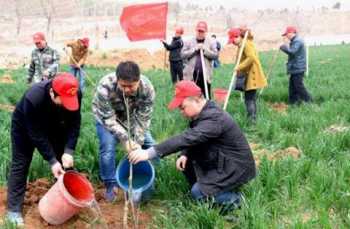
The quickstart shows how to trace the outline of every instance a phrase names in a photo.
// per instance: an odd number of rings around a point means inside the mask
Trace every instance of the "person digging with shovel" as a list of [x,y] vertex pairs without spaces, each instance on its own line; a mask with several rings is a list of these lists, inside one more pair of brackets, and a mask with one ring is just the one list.
[[170,138],[148,149],[138,149],[130,152],[128,156],[131,163],[136,163],[158,157],[163,157],[181,151],[181,156],[177,159],[176,164],[177,169],[183,172],[191,187],[191,195],[196,200],[202,200],[213,199],[215,203],[222,205],[226,209],[233,209],[240,206],[241,196],[239,188],[256,176],[255,162],[249,145],[244,135],[236,123],[228,113],[224,111],[213,102],[204,98],[201,90],[194,82],[185,80],[177,83],[175,89],[175,95],[168,107],[171,109],[179,108],[183,116],[190,120],[189,127],[181,134]]
[[84,69],[88,54],[89,48],[89,38],[86,37],[72,41],[66,42],[66,46],[71,48],[73,54],[69,54],[70,68],[70,73],[72,74],[79,79],[79,87],[82,91],[84,90],[85,78],[85,71]]
[[35,147],[42,156],[50,165],[52,174],[57,178],[64,173],[62,166],[65,168],[73,168],[73,153],[75,149],[79,135],[80,130],[81,116],[80,112],[81,96],[78,83],[74,76],[69,73],[58,73],[54,79],[50,80],[46,80],[35,84],[28,90],[17,104],[12,116],[11,134],[12,152],[12,159],[10,167],[10,172],[8,180],[7,201],[7,219],[11,222],[18,225],[24,225],[22,214],[23,203],[26,189],[26,184],[28,172],[32,159]]
[[[256,102],[257,98],[256,94],[257,90],[263,88],[267,86],[267,81],[260,62],[258,52],[253,42],[253,37],[249,29],[243,28],[231,28],[228,33],[228,44],[233,44],[238,47],[243,49],[242,57],[237,65],[236,72],[237,70],[235,90],[244,91],[244,100],[247,112],[247,117],[251,123],[255,123],[257,118],[257,106]],[[246,32],[248,33],[246,42],[244,47],[242,47],[242,42]]]

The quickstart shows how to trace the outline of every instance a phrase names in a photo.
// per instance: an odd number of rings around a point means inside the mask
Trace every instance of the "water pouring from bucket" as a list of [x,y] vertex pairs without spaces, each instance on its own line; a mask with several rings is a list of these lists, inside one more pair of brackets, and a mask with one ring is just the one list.
[[60,176],[57,181],[42,198],[39,202],[39,212],[41,216],[44,220],[50,224],[55,225],[59,225],[65,222],[80,211],[83,208],[92,206],[95,200],[94,192],[93,187],[86,177],[79,173],[71,170]]
[[[144,161],[133,165],[132,194],[132,200],[135,204],[139,204],[143,200],[149,198],[152,192],[155,178],[155,171],[153,166],[150,161]],[[130,164],[129,160],[125,157],[119,163],[117,167],[116,175],[116,179],[119,186],[122,189],[126,192],[128,192],[129,186],[129,180],[128,182],[129,174],[129,170]]]

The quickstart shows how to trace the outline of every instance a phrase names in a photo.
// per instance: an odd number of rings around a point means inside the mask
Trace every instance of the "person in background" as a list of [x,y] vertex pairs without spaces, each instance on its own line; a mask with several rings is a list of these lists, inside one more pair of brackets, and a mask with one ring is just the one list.
[[73,75],[79,79],[79,86],[82,91],[84,90],[85,75],[85,71],[84,69],[88,54],[89,49],[89,38],[85,37],[85,38],[78,39],[74,41],[66,42],[66,46],[71,48],[72,52],[70,56],[70,71]]
[[[186,42],[185,43],[181,54],[183,59],[185,63],[184,70],[184,80],[193,80],[201,89],[205,96],[205,84],[207,84],[208,92],[208,96],[210,100],[211,96],[211,79],[213,72],[212,65],[212,61],[218,58],[218,54],[216,42],[211,39],[212,38],[207,38],[208,27],[206,21],[199,21],[196,26],[196,37]],[[203,64],[205,65],[206,74],[207,78],[206,82],[204,81],[203,74]],[[202,49],[204,57],[204,63],[201,62],[200,51]]]
[[211,34],[213,35],[211,36],[213,40],[215,40],[217,48],[218,56],[218,58],[213,60],[213,68],[218,68],[220,65],[219,55],[221,50],[221,43],[216,39],[216,35],[215,34]]
[[36,83],[44,80],[51,79],[57,74],[59,67],[59,63],[60,57],[57,51],[48,46],[45,36],[42,32],[38,32],[33,35],[33,41],[36,47],[32,52],[31,55],[30,65],[29,66],[27,79],[27,83],[31,84],[32,82]]
[[75,149],[79,135],[81,120],[80,108],[81,100],[81,94],[78,89],[79,85],[74,76],[69,73],[58,73],[55,78],[37,83],[27,90],[22,98],[17,104],[15,110],[12,115],[11,134],[12,152],[12,159],[10,167],[10,172],[8,180],[7,201],[7,219],[11,222],[19,226],[24,224],[22,214],[23,203],[25,195],[27,177],[35,147],[50,165],[53,175],[57,178],[64,173],[63,167],[68,168],[73,167],[73,153]]
[[135,164],[139,162],[151,159],[155,157],[164,157],[177,152],[182,151],[181,156],[177,158],[176,165],[177,169],[183,172],[191,187],[191,191],[192,197],[196,200],[204,200],[213,199],[215,203],[225,206],[226,209],[233,209],[240,205],[241,198],[240,187],[245,184],[256,176],[256,171],[255,162],[249,145],[245,137],[239,127],[229,114],[221,109],[215,102],[205,99],[200,88],[192,81],[183,80],[177,83],[175,87],[175,96],[169,105],[169,109],[179,108],[183,116],[190,120],[188,128],[182,133],[176,136],[170,138],[146,150],[142,149],[133,150],[128,156],[130,161]]
[[181,50],[183,46],[184,45],[181,37],[184,33],[184,29],[181,27],[177,27],[175,31],[175,35],[172,40],[171,44],[167,44],[166,41],[162,40],[161,41],[166,49],[167,50],[169,51],[169,55],[170,69],[172,83],[174,84],[179,81],[183,80],[183,63],[181,55]]
[[[146,76],[141,75],[139,67],[135,62],[129,61],[119,63],[115,73],[111,73],[103,77],[98,84],[92,104],[93,111],[96,121],[96,129],[99,142],[99,152],[100,176],[106,188],[105,197],[106,201],[113,202],[116,198],[116,191],[118,187],[116,179],[116,148],[117,144],[121,144],[128,153],[134,148],[142,148],[146,149],[154,145],[154,141],[150,131],[151,116],[152,116],[155,93],[153,86]],[[131,139],[129,139],[128,132],[127,110],[126,106],[129,106],[130,118],[130,129]]]
[[289,81],[289,104],[293,105],[298,104],[302,102],[306,102],[307,103],[312,102],[312,98],[304,85],[303,78],[304,78],[304,74],[306,70],[306,53],[304,41],[297,35],[297,29],[292,26],[288,26],[282,36],[285,37],[286,41],[283,45],[280,46],[280,50],[287,54],[288,56],[287,68],[287,72],[290,76]]
[[257,96],[256,97],[257,89],[263,88],[267,86],[267,81],[260,62],[258,52],[254,44],[253,40],[253,36],[250,30],[244,29],[235,28],[231,28],[228,33],[228,44],[233,44],[238,46],[237,56],[240,49],[243,43],[244,36],[247,31],[248,33],[247,39],[246,41],[241,59],[236,68],[235,71],[237,71],[237,78],[236,82],[240,82],[239,78],[243,80],[243,84],[240,90],[244,91],[244,99],[248,118],[250,122],[255,123],[257,114],[257,106],[256,102]]

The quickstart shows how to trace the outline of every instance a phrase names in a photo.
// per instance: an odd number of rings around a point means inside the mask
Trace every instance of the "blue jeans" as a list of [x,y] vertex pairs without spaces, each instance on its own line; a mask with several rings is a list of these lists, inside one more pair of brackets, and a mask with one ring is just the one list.
[[70,73],[74,75],[77,79],[78,77],[79,83],[79,87],[82,92],[84,90],[85,80],[85,74],[84,65],[83,65],[79,68],[74,67],[76,66],[70,65],[69,69]]
[[[225,192],[221,192],[213,196],[212,195],[215,204],[216,203],[222,205],[229,205],[234,204],[239,205],[241,199],[241,195],[242,194],[231,191],[227,191]],[[205,200],[205,199],[210,197],[211,196],[207,196],[200,190],[198,182],[197,182],[192,186],[191,191],[191,193],[192,197],[196,200]]]
[[[106,186],[111,184],[117,186],[117,182],[115,177],[116,171],[116,147],[120,140],[101,124],[98,122],[96,122],[96,126],[97,134],[99,141],[99,157],[100,177]],[[153,146],[155,142],[149,130],[145,134],[145,138],[144,143],[142,146],[143,149],[147,149]]]

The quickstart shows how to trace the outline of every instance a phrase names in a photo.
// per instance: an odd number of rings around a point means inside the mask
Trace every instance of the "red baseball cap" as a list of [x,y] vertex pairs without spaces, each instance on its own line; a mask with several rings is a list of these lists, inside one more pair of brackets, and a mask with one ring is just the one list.
[[85,47],[89,47],[89,38],[85,37],[86,38],[79,39]]
[[228,32],[228,44],[230,44],[234,42],[234,38],[235,39],[241,35],[241,30],[237,28],[231,28]]
[[297,31],[296,27],[292,26],[288,26],[285,31],[282,35],[283,36],[285,36],[289,33],[297,33]]
[[197,31],[201,31],[206,32],[208,31],[207,23],[204,21],[199,21],[197,24],[196,29]]
[[64,107],[68,110],[73,111],[75,111],[79,109],[78,95],[79,84],[77,80],[72,74],[65,72],[61,73],[58,73],[52,82],[52,87],[55,92],[59,95],[63,106]]
[[33,39],[34,43],[39,43],[37,42],[45,41],[45,37],[44,33],[40,32],[38,32],[33,35]]
[[182,80],[175,85],[175,95],[172,101],[169,103],[168,108],[172,110],[180,106],[184,100],[185,99],[188,97],[193,96],[198,96],[202,94],[201,89],[192,81],[186,80]]

